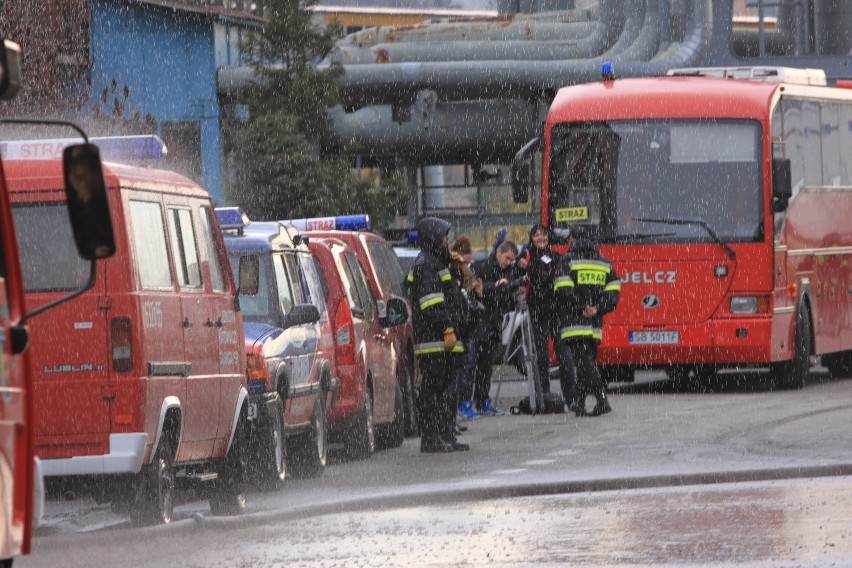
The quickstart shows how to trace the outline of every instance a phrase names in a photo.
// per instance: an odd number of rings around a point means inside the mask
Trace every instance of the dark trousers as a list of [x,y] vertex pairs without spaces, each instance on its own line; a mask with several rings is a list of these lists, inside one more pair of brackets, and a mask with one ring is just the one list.
[[439,353],[418,356],[418,361],[421,374],[421,382],[417,404],[422,439],[433,441],[451,436],[455,417],[449,412],[456,413],[456,408],[450,408],[448,401],[448,389],[455,374],[458,356],[449,353]]
[[578,386],[577,375],[571,344],[565,341],[558,341],[556,349],[556,353],[559,364],[559,374],[561,391],[565,402],[570,405],[580,401],[580,390]]
[[584,399],[587,394],[598,395],[605,392],[606,386],[601,376],[596,362],[598,342],[592,339],[574,339],[568,343],[576,366],[578,387],[581,398]]
[[528,313],[531,320],[531,324],[534,346],[536,354],[539,379],[543,393],[550,393],[550,350],[548,344],[548,337],[552,337],[555,326],[553,319],[549,314],[545,314],[531,310]]
[[490,398],[491,380],[493,372],[494,361],[498,353],[498,349],[502,348],[500,334],[494,333],[477,341],[474,356],[475,362],[473,392],[473,399],[477,408],[480,409],[484,406],[485,400]]

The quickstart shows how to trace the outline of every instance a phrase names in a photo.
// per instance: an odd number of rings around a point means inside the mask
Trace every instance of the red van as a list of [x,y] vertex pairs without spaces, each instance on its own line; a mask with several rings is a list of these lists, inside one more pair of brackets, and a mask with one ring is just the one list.
[[[406,295],[403,286],[405,276],[391,244],[379,235],[364,231],[326,230],[321,231],[310,231],[306,233],[314,238],[334,238],[344,242],[349,246],[361,262],[366,274],[370,289],[374,297],[388,305],[393,298],[405,299]],[[411,436],[418,432],[416,408],[415,360],[413,350],[413,334],[411,322],[407,319],[404,323],[384,330],[393,346],[394,371],[403,394],[406,413],[406,433]],[[410,308],[405,300],[408,312]]]
[[330,320],[334,323],[336,375],[339,382],[334,404],[327,412],[331,440],[343,442],[348,454],[355,458],[368,458],[375,451],[377,438],[383,447],[398,447],[405,439],[405,408],[403,392],[397,377],[398,363],[390,330],[407,321],[407,308],[401,298],[393,298],[386,303],[382,300],[375,300],[365,272],[353,249],[339,239],[325,239],[312,239],[309,244],[310,249],[324,273],[327,289],[326,301]]
[[5,164],[24,272],[27,309],[47,305],[91,276],[92,289],[53,309],[50,316],[31,319],[35,448],[48,483],[86,481],[102,498],[127,506],[133,519],[164,523],[171,522],[176,486],[206,481],[213,512],[232,513],[242,511],[247,410],[246,369],[242,320],[235,301],[235,289],[209,195],[191,180],[172,172],[114,164],[103,165],[117,254],[99,264],[96,272],[74,254],[65,204],[63,166],[59,160],[10,160]]

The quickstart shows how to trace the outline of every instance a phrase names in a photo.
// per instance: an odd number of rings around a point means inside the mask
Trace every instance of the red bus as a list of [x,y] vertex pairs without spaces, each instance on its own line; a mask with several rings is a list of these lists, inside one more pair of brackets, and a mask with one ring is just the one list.
[[820,71],[762,67],[674,70],[664,77],[607,80],[560,89],[546,119],[543,145],[533,141],[518,153],[512,168],[516,201],[526,200],[529,186],[529,160],[542,145],[542,221],[551,228],[554,244],[565,245],[570,231],[593,234],[623,280],[619,308],[607,318],[598,362],[609,381],[631,380],[636,368],[666,368],[673,378],[707,382],[722,368],[770,367],[776,386],[801,389],[816,354],[834,376],[852,373],[852,154],[852,89],[827,87]]

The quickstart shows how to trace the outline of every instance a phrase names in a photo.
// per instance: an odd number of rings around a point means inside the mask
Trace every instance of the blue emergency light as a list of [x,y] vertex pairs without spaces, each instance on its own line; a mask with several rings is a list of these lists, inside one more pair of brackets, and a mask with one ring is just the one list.
[[280,220],[282,224],[290,225],[301,231],[324,230],[342,230],[349,231],[370,230],[370,222],[369,215],[350,215],[348,216],[326,217],[309,218],[286,220]]
[[239,207],[215,207],[215,213],[221,230],[235,230],[242,231],[249,222],[249,219],[244,215]]
[[[164,158],[167,154],[167,149],[163,140],[156,135],[134,135],[130,136],[93,137],[88,140],[99,148],[103,160],[110,161],[153,159]],[[43,139],[23,140],[0,142],[0,152],[5,159],[34,159],[38,160],[61,159],[65,147],[85,142],[82,138],[61,138],[57,139]]]

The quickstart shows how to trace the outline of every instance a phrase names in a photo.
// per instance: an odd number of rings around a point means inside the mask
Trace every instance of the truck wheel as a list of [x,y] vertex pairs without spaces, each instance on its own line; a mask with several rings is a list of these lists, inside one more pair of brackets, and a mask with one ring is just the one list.
[[802,389],[810,371],[811,343],[811,323],[808,310],[805,306],[800,306],[797,317],[797,325],[795,335],[795,349],[792,361],[777,364],[773,366],[774,379],[777,385],[785,389]]
[[376,445],[375,434],[372,412],[372,394],[368,384],[365,389],[365,396],[364,405],[360,414],[354,427],[347,437],[346,444],[346,451],[349,456],[354,459],[367,459],[374,453]]
[[158,445],[154,458],[150,464],[145,465],[140,473],[137,485],[136,506],[131,508],[131,519],[136,522],[147,524],[167,524],[172,522],[175,497],[175,480],[173,463],[175,451],[173,438],[170,430],[164,430]]
[[239,417],[231,446],[225,458],[219,468],[217,479],[213,481],[213,488],[209,500],[212,515],[239,515],[245,510],[245,489],[247,465],[247,449],[248,443],[247,420],[247,408],[244,404]]
[[299,477],[312,478],[320,477],[324,471],[327,461],[328,433],[327,429],[324,403],[325,395],[322,391],[315,401],[311,417],[310,427],[308,433],[299,437],[295,442],[291,456],[292,471]]
[[269,419],[269,423],[260,434],[261,445],[259,455],[259,464],[258,480],[268,488],[278,488],[286,478],[287,462],[287,448],[285,438],[284,402],[279,398]]

